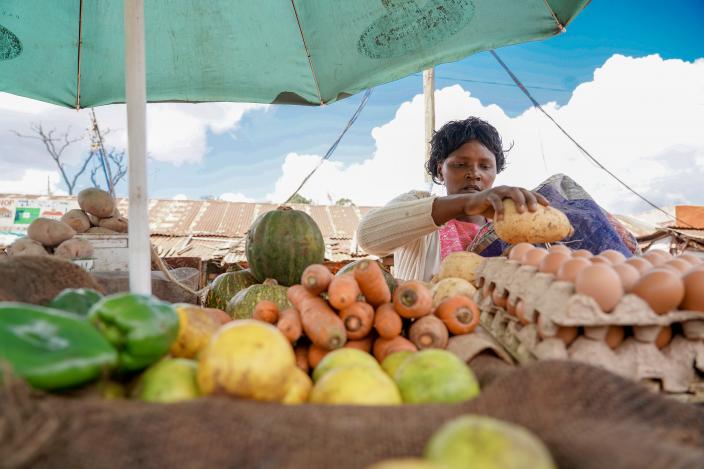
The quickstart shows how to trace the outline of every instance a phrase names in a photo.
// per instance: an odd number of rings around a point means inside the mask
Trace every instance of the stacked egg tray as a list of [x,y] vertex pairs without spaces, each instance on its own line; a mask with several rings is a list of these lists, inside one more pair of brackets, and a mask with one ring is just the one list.
[[[487,258],[475,274],[479,287],[475,298],[481,310],[481,322],[484,328],[509,351],[519,363],[530,363],[538,360],[557,359],[575,360],[604,368],[628,378],[642,382],[652,389],[691,402],[704,403],[704,312],[675,310],[659,316],[638,296],[627,293],[610,313],[604,313],[592,297],[575,293],[574,283],[555,280],[554,275],[540,272],[534,267],[520,264],[504,257]],[[607,341],[607,335],[615,326],[622,326],[623,338]],[[505,299],[499,303],[513,306],[500,308],[492,301],[492,297]],[[520,314],[516,314],[515,306],[520,299],[522,303]]]

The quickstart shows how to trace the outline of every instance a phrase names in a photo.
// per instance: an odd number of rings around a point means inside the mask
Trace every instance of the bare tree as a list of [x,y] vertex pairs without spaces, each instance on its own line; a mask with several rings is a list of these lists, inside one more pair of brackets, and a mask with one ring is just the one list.
[[[127,168],[125,162],[125,151],[118,152],[113,148],[105,155],[107,158],[107,168],[111,168],[111,170],[108,174],[108,178],[110,178],[110,182],[108,185],[108,191],[116,186],[119,181],[127,174]],[[101,188],[101,184],[97,180],[97,174],[101,167],[96,165],[91,171],[90,179],[95,187]],[[100,155],[97,156],[100,160]],[[95,150],[91,153],[94,154]]]
[[72,178],[67,174],[67,170],[62,160],[62,153],[72,144],[81,140],[85,137],[69,138],[70,126],[62,135],[57,135],[56,129],[47,130],[40,124],[32,123],[30,128],[37,135],[23,135],[16,131],[11,131],[19,137],[39,140],[43,143],[50,156],[57,166],[62,177],[68,189],[69,194],[72,195],[78,179],[85,171],[94,154],[92,153],[84,160],[79,169]]

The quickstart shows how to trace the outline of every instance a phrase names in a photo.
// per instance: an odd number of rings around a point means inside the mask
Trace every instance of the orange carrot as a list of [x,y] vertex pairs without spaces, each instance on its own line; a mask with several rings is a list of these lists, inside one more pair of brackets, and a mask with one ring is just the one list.
[[279,319],[277,323],[277,327],[287,338],[292,343],[296,342],[300,338],[302,331],[301,321],[299,312],[294,308],[288,308],[280,312]]
[[372,306],[365,302],[361,302],[357,301],[340,311],[339,316],[343,320],[347,333],[347,339],[357,340],[361,339],[368,335],[373,326],[374,320],[374,310]]
[[447,345],[449,337],[449,332],[443,321],[433,315],[428,315],[414,321],[409,330],[409,339],[418,349],[435,348],[444,349]]
[[380,336],[386,339],[390,339],[401,334],[403,325],[402,320],[398,313],[395,310],[393,304],[388,303],[378,307],[376,313],[374,321],[374,327]]
[[354,275],[359,287],[367,302],[376,307],[391,301],[391,293],[381,268],[376,261],[368,260],[363,260],[357,266],[354,271]]
[[296,346],[294,349],[296,364],[301,370],[307,373],[309,372],[308,353],[308,346],[301,344]]
[[254,309],[252,317],[253,319],[269,323],[270,324],[276,324],[279,319],[279,313],[278,306],[274,302],[267,300],[260,300],[256,305]]
[[411,280],[403,283],[395,290],[393,301],[395,309],[401,317],[408,318],[418,318],[426,315],[432,313],[432,293],[421,281]]
[[344,348],[352,348],[357,349],[363,351],[367,353],[371,353],[372,345],[374,338],[372,335],[371,335],[359,340],[350,340],[345,344]]
[[346,341],[346,331],[345,326],[342,320],[328,305],[322,298],[317,297],[313,297],[303,301],[301,305],[300,313],[302,326],[306,335],[315,345],[329,350],[333,350],[342,347]]
[[321,264],[311,264],[303,272],[301,279],[301,284],[311,293],[316,296],[327,290],[330,283],[334,277],[328,268]]
[[287,293],[287,297],[290,302],[299,312],[302,311],[302,306],[305,301],[312,298],[316,298],[317,296],[312,294],[300,284],[296,284],[288,288]]
[[325,355],[331,351],[313,344],[308,348],[308,364],[313,370],[319,363]]
[[451,334],[457,335],[468,334],[475,330],[480,320],[480,312],[475,302],[471,299],[465,296],[452,296],[439,304],[434,313],[445,325]]
[[328,301],[336,309],[341,310],[355,302],[361,293],[354,275],[348,273],[339,276],[335,276],[328,287]]
[[378,362],[380,363],[391,353],[402,350],[417,351],[417,347],[405,338],[401,336],[397,336],[391,339],[378,338],[374,343],[373,348],[373,353]]

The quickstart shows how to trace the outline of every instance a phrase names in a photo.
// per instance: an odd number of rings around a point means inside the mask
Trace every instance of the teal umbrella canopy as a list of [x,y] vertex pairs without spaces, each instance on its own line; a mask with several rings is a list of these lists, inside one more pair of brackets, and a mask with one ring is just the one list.
[[[475,52],[557,35],[588,4],[587,0],[172,0],[146,0],[145,11],[147,102],[246,102],[320,105],[335,101],[382,83],[389,82],[432,66],[460,59]],[[125,75],[123,1],[114,0],[3,0],[0,4],[0,91],[74,108],[82,108],[125,102]]]

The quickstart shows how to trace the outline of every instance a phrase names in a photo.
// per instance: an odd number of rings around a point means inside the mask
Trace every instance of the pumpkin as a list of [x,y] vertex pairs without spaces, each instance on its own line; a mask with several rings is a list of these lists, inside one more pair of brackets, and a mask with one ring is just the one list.
[[307,213],[283,206],[258,216],[250,228],[246,238],[245,253],[251,273],[261,282],[267,279],[275,279],[279,285],[289,286],[300,282],[301,276],[305,268],[312,264],[322,264],[324,260],[325,244],[320,230],[313,219]]
[[221,274],[215,278],[211,285],[206,298],[206,307],[211,308],[216,308],[224,311],[229,301],[240,291],[258,282],[248,269],[238,271],[228,272]]
[[256,305],[263,300],[268,300],[274,302],[280,311],[293,307],[287,297],[287,287],[275,284],[273,280],[268,280],[263,284],[258,284],[250,286],[239,292],[228,302],[225,311],[234,319],[251,319]]
[[[397,286],[397,281],[381,262],[375,261],[379,264],[387,284],[392,294]],[[335,275],[341,275],[346,273],[351,272],[355,269],[357,265],[365,259],[361,259],[356,261],[351,262],[342,267]]]

